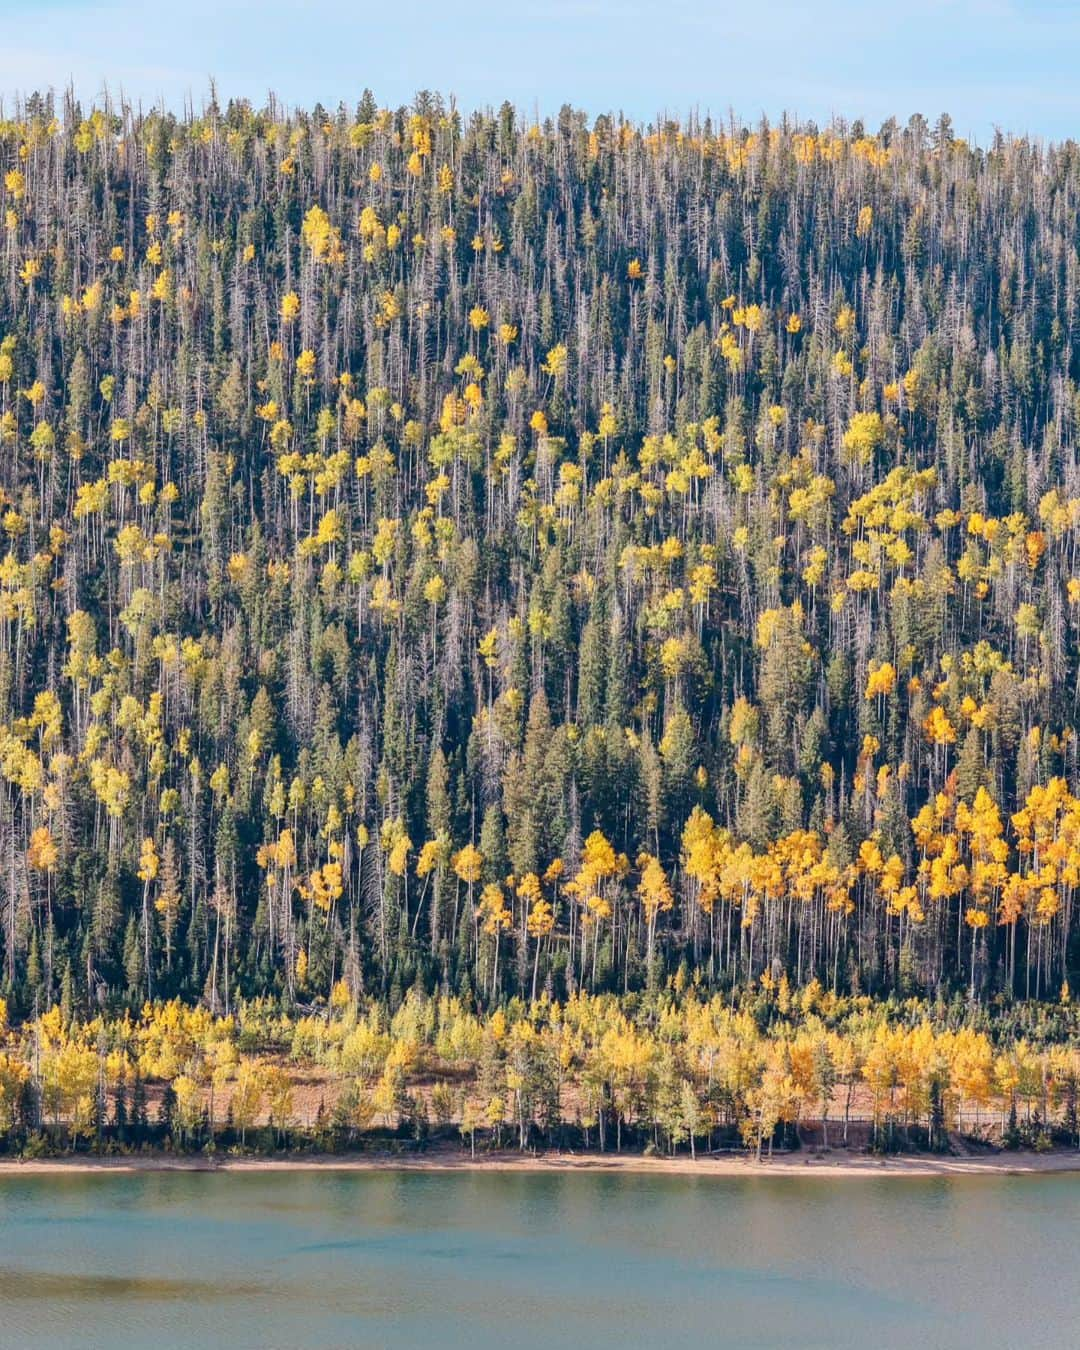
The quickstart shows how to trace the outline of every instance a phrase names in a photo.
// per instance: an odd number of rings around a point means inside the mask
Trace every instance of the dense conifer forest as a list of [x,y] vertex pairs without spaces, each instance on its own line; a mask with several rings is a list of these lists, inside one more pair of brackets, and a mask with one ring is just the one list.
[[1060,1001],[1078,961],[1080,605],[1080,348],[1080,150],[1010,138],[977,149],[936,125],[635,124],[571,111],[537,125],[511,108],[467,115],[431,94],[388,110],[366,94],[357,107],[296,111],[212,102],[196,117],[33,98],[0,121],[0,524],[0,974],[13,1023],[58,1004],[86,1016],[176,997],[224,1016],[254,997],[316,1007],[336,988],[398,1008],[411,988],[489,1010],[522,998],[809,984],[840,997]]

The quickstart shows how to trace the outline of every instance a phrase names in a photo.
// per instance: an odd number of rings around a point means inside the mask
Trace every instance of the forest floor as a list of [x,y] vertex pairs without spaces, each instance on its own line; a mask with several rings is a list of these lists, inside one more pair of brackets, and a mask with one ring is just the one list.
[[1072,1149],[1047,1152],[1000,1152],[969,1157],[917,1154],[883,1157],[839,1149],[779,1154],[758,1161],[741,1154],[659,1157],[634,1154],[499,1151],[481,1153],[474,1158],[458,1148],[440,1148],[409,1156],[391,1153],[269,1157],[145,1155],[112,1158],[79,1156],[29,1160],[0,1159],[0,1177],[16,1174],[57,1174],[69,1172],[214,1171],[247,1172],[286,1171],[402,1171],[595,1172],[714,1177],[825,1176],[832,1177],[971,1177],[1080,1171],[1080,1151]]

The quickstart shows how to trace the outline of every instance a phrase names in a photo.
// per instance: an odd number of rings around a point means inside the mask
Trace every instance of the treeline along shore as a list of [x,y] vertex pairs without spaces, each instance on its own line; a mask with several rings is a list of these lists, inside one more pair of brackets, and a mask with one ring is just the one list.
[[971,1024],[964,1008],[837,998],[813,983],[796,996],[783,978],[731,1003],[687,988],[641,1000],[580,994],[565,1004],[516,1001],[481,1016],[456,999],[411,992],[392,1015],[381,1003],[355,1004],[340,980],[327,1007],[291,1015],[263,1000],[224,1018],[179,1002],[147,1004],[138,1018],[67,1020],[59,1007],[7,1034],[0,1065],[0,1146],[10,1157],[279,1157],[357,1154],[415,1160],[518,1154],[661,1157],[799,1154],[806,1160],[904,1154],[985,1161],[994,1153],[1073,1151],[1080,1159],[1080,1051],[1073,1048],[1076,1016],[1071,1007],[1023,1009],[1030,1022],[996,1047],[990,1033]]

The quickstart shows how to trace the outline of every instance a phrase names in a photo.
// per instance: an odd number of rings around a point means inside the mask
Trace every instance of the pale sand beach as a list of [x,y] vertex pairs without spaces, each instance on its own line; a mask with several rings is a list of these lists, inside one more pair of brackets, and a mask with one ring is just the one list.
[[628,1154],[518,1153],[507,1151],[472,1158],[466,1153],[440,1151],[418,1156],[388,1154],[305,1156],[275,1158],[138,1156],[113,1158],[76,1157],[33,1160],[0,1159],[0,1177],[39,1174],[178,1171],[223,1172],[319,1171],[542,1172],[595,1172],[729,1178],[793,1176],[847,1177],[966,1177],[1035,1174],[1080,1171],[1080,1151],[1000,1153],[977,1157],[899,1155],[885,1158],[836,1150],[827,1154],[787,1154],[758,1162],[744,1156],[652,1157]]

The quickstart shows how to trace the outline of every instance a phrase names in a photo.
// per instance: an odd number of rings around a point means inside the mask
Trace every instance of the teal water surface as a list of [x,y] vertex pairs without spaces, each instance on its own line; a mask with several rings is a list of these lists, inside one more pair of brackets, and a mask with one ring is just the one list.
[[19,1347],[255,1348],[424,1347],[723,1347],[1004,1349],[1080,1346],[1080,1285],[1074,1267],[1080,1210],[1080,1176],[935,1179],[728,1178],[621,1175],[329,1172],[79,1174],[0,1177],[0,1346]]

